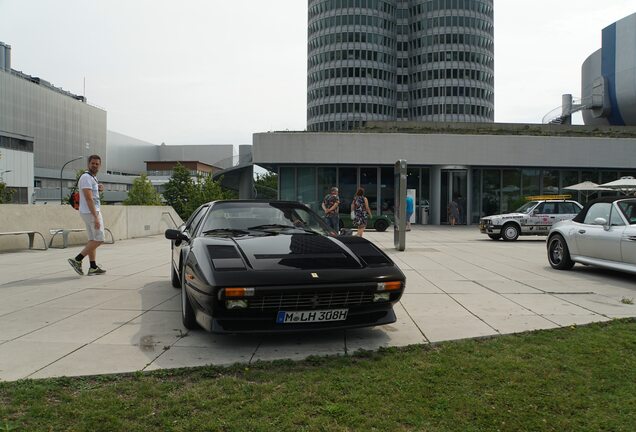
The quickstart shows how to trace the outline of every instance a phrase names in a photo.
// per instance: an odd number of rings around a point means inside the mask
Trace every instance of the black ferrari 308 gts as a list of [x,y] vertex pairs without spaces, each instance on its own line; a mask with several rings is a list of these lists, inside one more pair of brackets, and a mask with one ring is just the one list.
[[387,255],[366,239],[353,236],[340,236],[329,228],[318,215],[304,205],[296,202],[232,200],[210,202],[198,208],[181,228],[167,230],[165,236],[172,241],[172,285],[181,288],[183,325],[189,329],[200,327],[215,333],[282,332],[374,326],[395,322],[396,318],[392,305],[399,300],[405,287],[405,276]]

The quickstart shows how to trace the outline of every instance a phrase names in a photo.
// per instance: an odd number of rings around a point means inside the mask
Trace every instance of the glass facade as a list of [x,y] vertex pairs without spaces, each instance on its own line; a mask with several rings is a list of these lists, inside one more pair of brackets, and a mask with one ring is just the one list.
[[[635,176],[636,172],[612,170],[565,170],[541,168],[505,168],[475,167],[462,170],[440,170],[440,199],[438,203],[431,202],[431,167],[409,166],[407,173],[407,189],[416,189],[416,222],[421,223],[421,209],[429,206],[429,213],[439,212],[441,223],[446,223],[446,204],[450,195],[457,198],[461,195],[467,208],[463,209],[470,217],[461,223],[477,224],[481,216],[511,212],[522,205],[528,196],[538,195],[567,194],[582,204],[598,196],[585,192],[567,191],[565,187],[587,180],[595,182],[609,181],[628,175]],[[338,187],[341,200],[340,213],[349,213],[352,199],[358,187],[363,187],[374,214],[394,215],[394,166],[284,166],[279,168],[279,198],[285,200],[295,200],[305,203],[320,214],[322,200],[333,186]],[[605,195],[615,195],[617,192],[604,192]]]
[[[543,169],[537,168],[507,169],[473,168],[472,172],[471,223],[478,223],[480,216],[511,212],[523,204],[528,196],[539,195],[566,194],[583,204],[588,201],[598,197],[597,193],[569,191],[565,187],[585,181],[600,182],[608,182],[629,174],[620,171]],[[609,191],[602,194],[609,196],[615,195],[618,193]]]
[[[323,197],[328,194],[331,187],[335,186],[339,188],[339,195],[341,200],[340,213],[349,213],[351,202],[356,192],[358,187],[363,187],[370,206],[374,214],[394,215],[394,183],[393,167],[366,166],[362,167],[312,167],[300,166],[296,167],[279,167],[279,195],[281,200],[296,200],[304,203],[320,214]],[[416,189],[417,206],[428,205],[430,194],[429,186],[430,182],[428,168],[410,167],[408,172],[407,187],[411,189]]]
[[492,122],[494,118],[494,53],[493,0],[309,0],[308,19],[308,50],[307,129],[311,131],[328,131],[349,130],[362,126],[367,120]]

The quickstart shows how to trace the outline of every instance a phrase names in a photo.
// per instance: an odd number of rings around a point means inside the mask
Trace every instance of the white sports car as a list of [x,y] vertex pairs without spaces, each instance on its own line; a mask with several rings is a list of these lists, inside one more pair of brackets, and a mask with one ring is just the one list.
[[552,228],[548,236],[547,245],[548,261],[553,268],[561,270],[571,269],[575,263],[598,266],[621,271],[636,273],[636,198],[614,197],[604,197],[588,203],[574,219],[557,223]]

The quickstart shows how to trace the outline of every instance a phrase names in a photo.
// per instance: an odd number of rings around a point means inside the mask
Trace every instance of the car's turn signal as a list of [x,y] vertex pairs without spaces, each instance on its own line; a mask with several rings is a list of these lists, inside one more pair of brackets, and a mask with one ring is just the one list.
[[389,281],[387,282],[379,282],[377,285],[377,291],[393,291],[398,290],[402,288],[402,282],[400,281]]
[[254,288],[232,287],[230,288],[226,288],[224,289],[224,293],[225,297],[238,298],[252,296],[254,295]]

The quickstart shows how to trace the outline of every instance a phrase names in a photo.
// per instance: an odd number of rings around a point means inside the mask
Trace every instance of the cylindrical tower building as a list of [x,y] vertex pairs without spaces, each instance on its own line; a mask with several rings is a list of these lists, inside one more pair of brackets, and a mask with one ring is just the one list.
[[494,120],[494,61],[493,0],[308,0],[308,67],[307,130],[312,131],[326,131],[349,130],[359,126],[368,120],[397,120],[489,122]]

